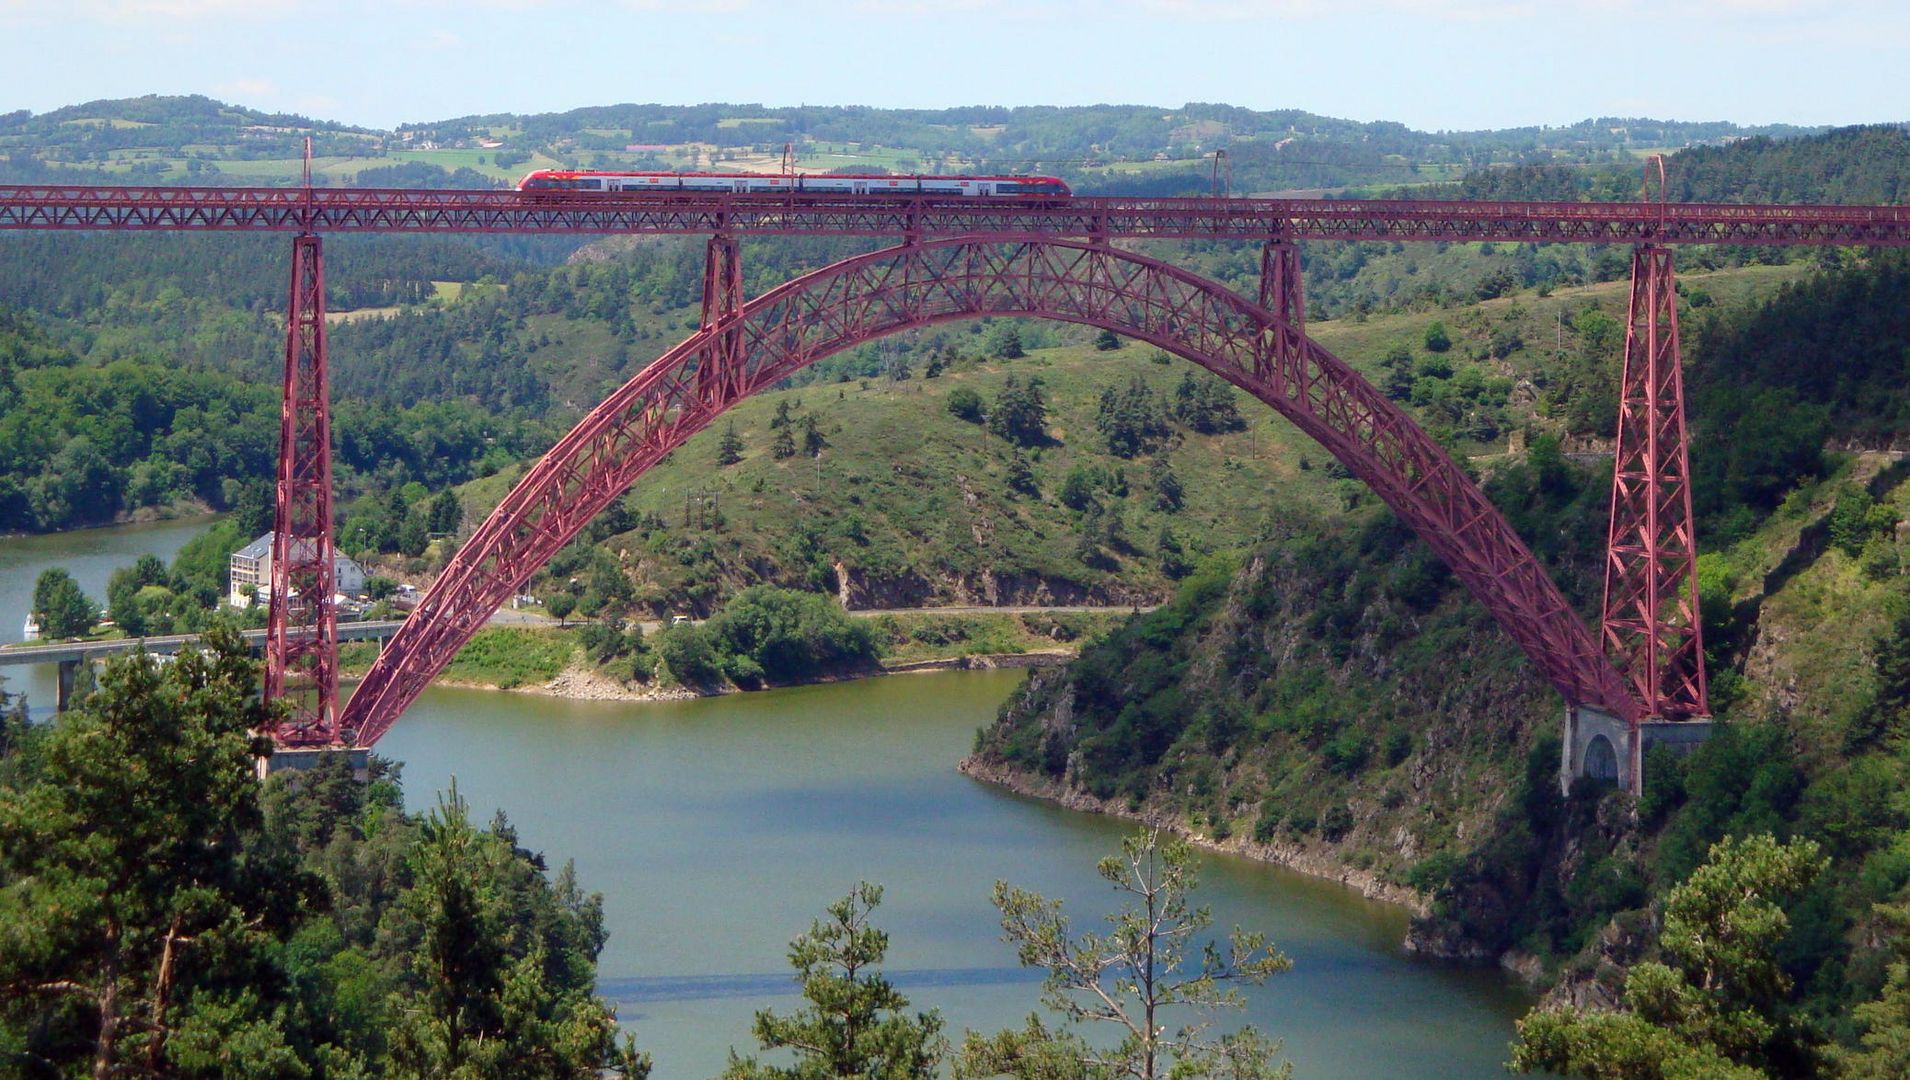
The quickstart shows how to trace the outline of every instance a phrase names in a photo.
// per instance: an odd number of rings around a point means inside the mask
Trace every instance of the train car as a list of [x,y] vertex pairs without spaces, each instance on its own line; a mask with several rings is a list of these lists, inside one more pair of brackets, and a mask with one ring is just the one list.
[[1051,176],[981,176],[806,174],[791,175],[693,172],[638,172],[547,170],[530,171],[516,186],[522,192],[574,192],[629,193],[641,192],[806,193],[818,194],[980,197],[1066,197],[1072,194],[1067,182]]

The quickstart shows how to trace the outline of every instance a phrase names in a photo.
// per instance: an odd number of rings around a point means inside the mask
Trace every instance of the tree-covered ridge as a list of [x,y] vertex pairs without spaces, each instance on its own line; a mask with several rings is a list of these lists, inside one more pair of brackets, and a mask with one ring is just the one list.
[[[163,509],[184,503],[222,510],[239,506],[248,488],[267,483],[275,468],[279,419],[276,381],[140,358],[87,366],[51,341],[36,323],[0,311],[0,531],[42,531],[108,523],[134,511]],[[542,446],[542,426],[494,418],[481,408],[455,401],[395,409],[346,401],[335,407],[336,466],[346,494],[374,483],[381,487],[416,482],[438,488],[493,471]]]
[[[1749,203],[1897,204],[1904,197],[1903,178],[1910,169],[1910,129],[1902,125],[1863,125],[1789,137],[1762,135],[1729,138],[1718,145],[1688,145],[1666,156],[1665,198],[1672,202]],[[1530,164],[1474,171],[1455,184],[1435,185],[1409,192],[1420,197],[1565,201],[1618,201],[1643,199],[1646,178],[1636,163]],[[1651,172],[1649,197],[1658,198],[1657,177]]]
[[320,183],[347,181],[362,186],[503,184],[535,165],[667,168],[733,162],[772,167],[785,143],[794,143],[815,172],[843,168],[907,171],[1001,170],[1061,173],[1085,190],[1191,195],[1208,189],[1210,171],[1203,161],[1219,148],[1229,151],[1236,190],[1315,188],[1438,180],[1490,165],[1616,160],[1639,148],[1669,148],[1760,134],[1783,139],[1811,129],[1602,117],[1566,126],[1459,132],[1419,132],[1395,122],[1355,122],[1290,109],[1259,111],[1221,104],[970,107],[931,110],[833,106],[767,107],[753,103],[684,105],[620,104],[533,115],[499,114],[404,122],[393,132],[374,132],[290,116],[265,115],[201,98],[147,98],[89,103],[35,116],[24,111],[0,116],[0,169],[24,180],[95,174],[161,182],[296,182],[300,170],[272,167],[271,158],[296,159],[306,135],[314,137]]

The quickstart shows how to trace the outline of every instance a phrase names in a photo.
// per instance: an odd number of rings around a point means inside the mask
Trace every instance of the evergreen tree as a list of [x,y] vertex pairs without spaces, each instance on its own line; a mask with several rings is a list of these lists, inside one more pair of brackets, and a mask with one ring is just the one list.
[[1060,500],[1065,506],[1078,511],[1084,511],[1095,504],[1094,483],[1088,470],[1077,464],[1066,473],[1059,495]]
[[1123,391],[1105,388],[1100,397],[1096,419],[1097,428],[1106,440],[1110,452],[1119,457],[1131,458],[1150,448],[1168,433],[1165,413],[1150,387],[1136,374]]
[[430,504],[428,514],[428,527],[431,534],[443,536],[456,534],[461,527],[464,515],[461,502],[454,491],[447,489],[438,494]]
[[1006,482],[1009,490],[1033,497],[1039,497],[1040,493],[1036,477],[1026,457],[1018,446],[1012,449],[1006,474]]
[[1863,1031],[1859,1048],[1834,1051],[1834,1056],[1841,1068],[1841,1075],[1851,1080],[1897,1080],[1910,1075],[1910,904],[1879,904],[1875,910],[1888,928],[1893,956],[1882,992],[1877,999],[1857,1006],[1853,1014]]
[[807,456],[818,457],[829,444],[821,432],[813,414],[804,414],[801,424],[803,434],[802,443],[803,453]]
[[96,619],[97,605],[84,595],[75,579],[64,568],[52,567],[42,572],[36,581],[32,601],[32,611],[45,637],[54,639],[80,636],[90,630]]
[[1659,943],[1670,963],[1644,962],[1627,974],[1624,996],[1627,1012],[1567,1008],[1534,1010],[1520,1022],[1510,1067],[1519,1072],[1545,1071],[1592,1080],[1672,1080],[1698,1076],[1750,1080],[1768,1075],[1769,1053],[1780,1034],[1778,1014],[1792,985],[1777,956],[1790,925],[1781,905],[1807,888],[1826,865],[1815,842],[1802,839],[1783,845],[1766,833],[1739,841],[1728,837],[1710,848],[1707,861],[1669,894]]
[[1094,341],[1094,348],[1099,351],[1112,351],[1120,349],[1123,344],[1119,336],[1109,329],[1102,329]]
[[1182,508],[1184,492],[1181,484],[1173,470],[1167,456],[1164,452],[1151,460],[1149,471],[1149,479],[1154,492],[1154,508],[1169,513],[1177,512]]
[[1407,346],[1395,346],[1383,360],[1384,373],[1380,387],[1388,398],[1395,401],[1402,401],[1410,399],[1413,384],[1417,377],[1412,352]]
[[401,554],[413,558],[422,556],[430,541],[430,532],[428,524],[428,511],[421,507],[406,518],[398,534],[398,549]]
[[1046,403],[1041,391],[1042,383],[1038,376],[1022,381],[1011,375],[1005,381],[994,408],[988,413],[988,424],[991,432],[1017,445],[1026,446],[1040,445],[1046,441]]
[[1018,328],[1011,322],[1000,324],[990,335],[988,347],[991,355],[1000,359],[1018,359],[1025,355],[1023,344]]
[[776,434],[772,442],[771,452],[774,459],[779,460],[784,460],[796,454],[797,448],[789,425],[785,424],[776,430]]
[[112,659],[97,690],[81,708],[64,714],[45,736],[34,783],[0,790],[0,924],[8,928],[9,947],[0,950],[0,1045],[48,1063],[53,1071],[94,1075],[190,1073],[197,1047],[225,1045],[223,1075],[293,1075],[294,1055],[276,1021],[283,989],[268,978],[255,987],[234,974],[259,970],[287,939],[302,912],[325,903],[322,882],[268,852],[248,852],[244,837],[260,825],[259,788],[252,765],[268,744],[251,734],[267,724],[266,708],[257,697],[258,672],[237,634],[217,629],[205,638],[206,650],[188,650],[162,668],[141,652]]
[[717,456],[717,465],[722,466],[732,465],[741,462],[744,444],[736,432],[733,420],[727,424],[724,434],[719,441]]
[[[409,964],[413,986],[395,993],[389,1011],[397,1020],[391,1035],[391,1076],[406,1080],[458,1077],[473,1080],[583,1080],[610,1071],[625,1077],[647,1077],[651,1065],[625,1038],[619,1039],[613,1016],[590,995],[588,983],[552,974],[564,970],[549,954],[546,941],[520,945],[508,894],[497,885],[509,880],[516,835],[499,814],[488,833],[475,829],[455,785],[425,823],[422,839],[408,859],[414,885],[401,897],[401,907],[421,932]],[[600,939],[588,950],[593,961]]]
[[[1291,967],[1291,960],[1269,945],[1264,934],[1235,930],[1225,941],[1206,945],[1195,962],[1189,952],[1213,920],[1209,908],[1189,906],[1188,895],[1198,887],[1197,862],[1188,843],[1147,830],[1124,839],[1121,854],[1101,860],[1100,876],[1128,897],[1126,906],[1108,916],[1111,932],[1074,935],[1061,903],[998,881],[993,892],[1006,940],[1016,947],[1021,965],[1046,970],[1041,1003],[1070,1026],[1052,1031],[1034,1014],[1022,1029],[968,1036],[956,1061],[956,1077],[966,1079],[1007,1075],[1023,1080],[1212,1077],[1257,1080],[1291,1077],[1291,1065],[1274,1063],[1279,1047],[1248,1028],[1217,1037],[1206,1033],[1213,1012],[1244,1007],[1234,983],[1257,985]],[[1074,1027],[1085,1022],[1109,1024],[1119,1043],[1088,1042]],[[1166,1019],[1180,1009],[1200,1014],[1188,1023],[1170,1028]]]
[[1210,375],[1197,375],[1190,369],[1176,387],[1174,412],[1177,419],[1197,431],[1208,435],[1245,429],[1246,424],[1239,414],[1231,388],[1224,381]]
[[874,1080],[928,1080],[939,1075],[938,1067],[947,1050],[941,1017],[935,1012],[905,1015],[909,1003],[878,970],[888,948],[888,934],[870,925],[869,917],[882,900],[882,887],[864,882],[827,909],[828,919],[815,921],[808,932],[792,941],[789,958],[810,1007],[789,1016],[759,1010],[752,1029],[764,1050],[793,1049],[798,1059],[794,1067],[777,1067],[733,1055],[723,1080],[819,1080],[834,1077]]
[[1442,322],[1436,321],[1427,327],[1423,339],[1423,345],[1427,351],[1435,353],[1442,353],[1451,348],[1451,340],[1447,331]]
[[1192,566],[1185,557],[1183,549],[1178,539],[1168,526],[1163,525],[1157,540],[1157,547],[1163,574],[1171,580],[1178,580],[1186,576],[1191,570]]
[[791,402],[786,398],[778,401],[775,413],[770,422],[769,426],[771,430],[782,430],[788,428],[792,422]]

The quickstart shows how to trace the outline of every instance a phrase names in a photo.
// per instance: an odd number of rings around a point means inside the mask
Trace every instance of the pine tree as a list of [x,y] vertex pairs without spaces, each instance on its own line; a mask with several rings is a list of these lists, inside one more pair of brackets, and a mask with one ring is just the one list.
[[141,652],[114,658],[85,706],[65,714],[41,738],[38,775],[26,787],[0,787],[0,878],[32,887],[0,890],[0,922],[10,939],[33,947],[0,949],[0,999],[16,1032],[46,1027],[73,1037],[43,1045],[61,1075],[171,1074],[180,1070],[179,1044],[232,1042],[224,1072],[239,1075],[280,1075],[265,1064],[291,1056],[273,1014],[270,990],[225,977],[230,972],[257,970],[289,938],[301,911],[325,904],[325,885],[274,853],[249,851],[244,837],[260,825],[259,787],[252,767],[267,744],[253,735],[269,718],[257,695],[258,671],[237,633],[217,629],[204,638],[205,651],[188,650],[162,668]]
[[1119,336],[1109,329],[1102,329],[1094,341],[1094,348],[1099,351],[1112,351],[1120,349],[1123,344]]
[[1725,1080],[1764,1078],[1791,984],[1777,952],[1790,926],[1782,906],[1810,886],[1826,864],[1814,842],[1800,839],[1785,845],[1764,834],[1713,844],[1706,862],[1669,893],[1659,942],[1669,963],[1641,962],[1627,973],[1624,995],[1627,1012],[1570,1008],[1536,1008],[1519,1023],[1510,1068],[1520,1072],[1544,1071],[1595,1080],[1611,1077],[1715,1077]]
[[743,442],[737,434],[732,420],[727,426],[718,446],[717,461],[718,466],[728,466],[738,463],[742,460]]
[[888,934],[870,925],[869,917],[882,900],[882,887],[864,882],[827,909],[828,919],[815,921],[808,932],[791,942],[790,960],[809,1007],[788,1016],[759,1010],[752,1029],[764,1050],[793,1049],[799,1062],[793,1067],[779,1067],[732,1055],[722,1080],[819,1080],[826,1077],[865,1078],[872,1080],[928,1080],[939,1075],[939,1063],[948,1050],[941,1017],[934,1012],[905,1015],[909,1003],[878,970],[888,948]]
[[[993,892],[1003,928],[1024,966],[1046,970],[1041,1003],[1068,1023],[1069,1028],[1051,1029],[1035,1014],[1022,1029],[968,1036],[955,1063],[958,1080],[990,1077],[1161,1080],[1170,1077],[1228,1077],[1237,1080],[1285,1080],[1292,1066],[1273,1062],[1280,1045],[1263,1039],[1250,1027],[1218,1037],[1207,1033],[1212,1012],[1244,1007],[1232,984],[1257,985],[1291,967],[1291,960],[1269,945],[1264,935],[1238,930],[1189,957],[1213,920],[1208,907],[1191,907],[1187,897],[1198,887],[1197,862],[1189,845],[1148,830],[1124,839],[1121,854],[1101,861],[1098,873],[1127,897],[1127,906],[1107,917],[1111,931],[1074,936],[1061,903],[998,881]],[[1109,1025],[1115,1038],[1089,1042],[1071,1027],[1086,1022]],[[1170,1010],[1202,1013],[1183,1025],[1169,1025]]]
[[1157,548],[1163,575],[1172,580],[1178,580],[1186,576],[1191,570],[1192,566],[1185,557],[1181,543],[1168,526],[1163,525],[1157,540]]
[[802,417],[801,425],[803,432],[802,448],[805,455],[812,457],[819,457],[828,444],[812,414],[807,414]]
[[1184,494],[1181,484],[1173,470],[1167,456],[1165,452],[1153,458],[1150,464],[1149,479],[1155,494],[1153,508],[1170,513],[1178,512],[1182,507]]
[[991,433],[1022,446],[1036,446],[1046,441],[1046,402],[1041,392],[1042,382],[1037,376],[1024,382],[1011,375],[1005,380],[995,406],[988,414],[987,421]]
[[1165,412],[1150,387],[1136,374],[1122,392],[1106,387],[1100,397],[1096,420],[1097,428],[1106,440],[1110,452],[1120,457],[1131,458],[1146,450],[1168,433]]
[[776,460],[784,460],[795,455],[797,448],[789,426],[787,423],[778,428],[771,447],[772,455]]
[[1011,451],[1006,477],[1008,490],[1039,498],[1039,489],[1036,477],[1026,457],[1018,446]]
[[460,528],[463,520],[463,508],[455,491],[447,489],[438,494],[430,504],[428,513],[430,533],[441,536],[456,534]]
[[778,401],[775,413],[769,424],[770,430],[779,430],[788,428],[792,422],[791,403],[787,398]]

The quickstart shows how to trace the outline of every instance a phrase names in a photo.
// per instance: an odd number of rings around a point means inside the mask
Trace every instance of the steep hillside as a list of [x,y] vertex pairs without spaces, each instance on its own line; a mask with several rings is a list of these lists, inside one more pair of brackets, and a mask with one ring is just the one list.
[[[978,739],[970,771],[1041,793],[1173,823],[1216,842],[1330,874],[1421,905],[1414,942],[1433,953],[1503,958],[1576,1000],[1612,1002],[1626,965],[1655,954],[1657,905],[1721,837],[1768,831],[1821,844],[1831,868],[1791,906],[1781,961],[1799,989],[1772,1054],[1804,1075],[1822,1070],[1825,1045],[1850,1042],[1884,1015],[1853,1008],[1881,993],[1890,959],[1910,944],[1889,913],[1910,898],[1910,808],[1899,795],[1910,775],[1910,484],[1895,450],[1795,452],[1786,417],[1832,443],[1863,442],[1890,428],[1904,401],[1900,366],[1872,358],[1901,355],[1910,337],[1890,322],[1906,291],[1894,262],[1809,280],[1756,307],[1722,317],[1699,335],[1691,374],[1699,414],[1693,471],[1712,477],[1756,476],[1781,496],[1768,504],[1728,485],[1743,501],[1716,512],[1699,569],[1718,733],[1686,761],[1653,754],[1642,800],[1582,783],[1562,799],[1555,782],[1560,706],[1495,627],[1384,514],[1303,524],[1256,547],[1236,568],[1217,563],[1190,577],[1173,606],[1133,620],[1066,670],[1039,674]],[[1491,469],[1490,492],[1587,614],[1594,605],[1606,479],[1540,441]],[[1705,414],[1703,406],[1782,393],[1791,404]],[[1878,306],[1858,318],[1852,296]]]

